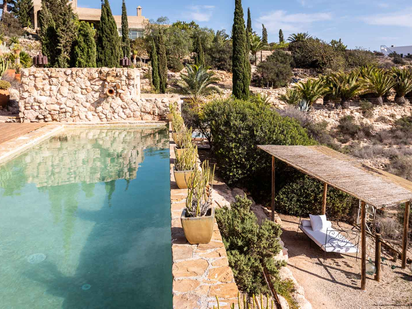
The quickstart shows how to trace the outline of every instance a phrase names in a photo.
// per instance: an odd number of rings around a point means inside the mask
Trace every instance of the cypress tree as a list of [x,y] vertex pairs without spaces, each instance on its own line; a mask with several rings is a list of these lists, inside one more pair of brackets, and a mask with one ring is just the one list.
[[89,23],[82,21],[79,27],[78,34],[74,49],[73,56],[73,66],[76,67],[83,68],[92,67],[96,67],[96,50],[95,35],[96,31]]
[[160,85],[159,68],[157,52],[156,45],[154,40],[152,40],[151,56],[152,76],[152,83],[155,91],[158,92],[160,89]]
[[51,7],[57,6],[58,0],[49,0],[51,1],[42,0],[42,5],[40,13],[40,38],[42,45],[42,51],[43,55],[47,56],[49,62],[49,66],[53,67],[57,62],[57,44],[58,46],[57,37],[57,31],[52,12]]
[[247,48],[248,50],[247,41],[247,33],[245,27],[244,17],[242,5],[240,0],[235,0],[234,22],[232,31],[233,49],[232,65],[233,77],[233,88],[232,92],[235,97],[241,99],[248,99],[249,95],[249,87],[246,87],[245,81],[247,81],[249,76],[247,67],[248,59]]
[[158,36],[158,57],[159,67],[160,87],[160,93],[166,93],[167,83],[167,58],[165,42],[163,31],[162,30]]
[[126,8],[125,1],[123,0],[122,7],[122,15],[121,19],[122,23],[121,25],[122,33],[122,44],[123,56],[126,57],[130,57],[131,53],[128,23],[127,10]]
[[121,56],[121,44],[118,33],[117,26],[112,13],[108,0],[104,0],[104,3],[102,4],[100,24],[99,26],[97,38],[97,66],[102,67],[117,67],[119,63]]
[[248,13],[246,37],[247,44],[246,45],[246,60],[245,58],[246,63],[245,64],[246,72],[244,80],[245,89],[249,89],[252,74],[251,72],[250,53],[251,46],[252,26],[252,22],[251,17],[250,8],[248,8]]
[[247,21],[247,31],[251,34],[253,32],[252,25],[251,15],[250,8],[248,8]]
[[59,12],[58,17],[59,18],[55,19],[57,31],[58,47],[58,54],[57,63],[60,68],[64,68],[69,67],[70,61],[70,57],[72,53],[73,44],[76,38],[78,29],[75,14],[73,13],[73,9],[71,5],[69,5],[69,0],[59,0]]
[[279,43],[284,43],[284,37],[282,29],[280,29],[279,32]]
[[268,35],[267,30],[264,25],[263,23],[262,25],[262,41],[264,44],[268,44]]
[[14,6],[12,10],[15,15],[16,16],[23,27],[27,27],[31,26],[31,11],[33,7],[33,3],[32,0],[16,0]]
[[201,40],[200,36],[198,36],[197,43],[197,47],[196,54],[197,52],[196,61],[196,65],[201,66],[205,66],[205,56]]

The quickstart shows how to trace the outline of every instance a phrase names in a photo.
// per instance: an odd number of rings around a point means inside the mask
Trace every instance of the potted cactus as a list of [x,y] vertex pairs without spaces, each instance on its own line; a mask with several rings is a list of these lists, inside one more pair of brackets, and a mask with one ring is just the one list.
[[175,149],[176,154],[181,155],[184,149],[189,148],[192,144],[192,130],[184,128],[182,131],[178,132],[176,132],[175,139],[176,146]]
[[197,148],[192,145],[189,147],[184,149],[180,154],[176,153],[176,159],[174,167],[174,175],[177,186],[181,189],[185,189],[188,187],[188,183],[196,167],[197,159]]
[[172,126],[172,137],[174,141],[176,141],[177,135],[177,133],[183,131],[185,128],[183,119],[180,114],[177,113],[173,115]]
[[210,242],[213,234],[214,218],[215,214],[212,205],[212,197],[214,170],[212,172],[208,161],[204,161],[201,169],[196,169],[193,173],[189,180],[188,189],[188,195],[186,199],[186,206],[182,213],[181,220],[182,225],[186,238],[190,244],[206,244]]
[[8,90],[11,86],[12,85],[8,82],[3,80],[0,80],[0,107],[5,108],[3,107],[7,107],[9,100],[9,90]]

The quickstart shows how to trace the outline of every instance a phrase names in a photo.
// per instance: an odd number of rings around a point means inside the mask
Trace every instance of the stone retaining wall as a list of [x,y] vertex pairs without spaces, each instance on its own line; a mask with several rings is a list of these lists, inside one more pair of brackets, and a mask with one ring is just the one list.
[[137,69],[81,68],[62,69],[58,68],[42,69],[38,68],[22,69],[22,76],[19,99],[19,115],[22,122],[106,122],[126,120],[141,120],[150,121],[163,119],[168,112],[168,104],[173,101],[167,96],[158,95],[154,98],[142,98],[140,94],[140,74]]

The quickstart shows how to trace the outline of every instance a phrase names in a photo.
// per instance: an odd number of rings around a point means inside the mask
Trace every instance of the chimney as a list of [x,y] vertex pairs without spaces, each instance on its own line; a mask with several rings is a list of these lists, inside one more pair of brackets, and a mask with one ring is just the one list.
[[142,10],[141,6],[138,6],[137,9],[137,15],[138,17],[142,16]]

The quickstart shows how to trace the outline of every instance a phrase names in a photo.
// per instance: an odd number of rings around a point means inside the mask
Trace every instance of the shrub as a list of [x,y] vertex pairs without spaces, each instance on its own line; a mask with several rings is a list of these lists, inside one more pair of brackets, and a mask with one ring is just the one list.
[[[323,184],[320,182],[306,175],[300,177],[295,180],[288,183],[277,192],[276,201],[276,211],[287,214],[302,217],[307,217],[311,214],[320,214],[322,209],[323,189]],[[328,189],[327,202],[327,217],[331,219],[347,219],[352,212],[353,206],[355,199],[349,195],[331,187]]]
[[406,133],[412,134],[412,116],[405,116],[401,118],[397,120],[396,120],[394,129],[402,131]]
[[368,66],[376,64],[376,59],[375,54],[371,52],[366,50],[356,49],[354,50],[347,50],[345,53],[346,67],[349,68],[355,68],[364,66]]
[[250,209],[252,202],[245,197],[236,196],[236,202],[232,204],[230,209],[226,207],[216,210],[216,218],[228,256],[229,264],[233,271],[236,283],[240,290],[251,295],[255,295],[268,292],[267,286],[263,273],[263,264],[265,265],[273,281],[279,281],[278,269],[283,266],[282,262],[274,261],[273,256],[279,253],[281,249],[278,239],[281,233],[280,226],[271,221],[266,220],[259,226],[256,216]]
[[361,130],[361,127],[359,125],[355,124],[354,120],[355,120],[353,116],[348,115],[343,117],[339,120],[338,130],[344,135],[348,135],[353,138],[354,137],[355,137],[357,133]]
[[272,55],[267,58],[266,61],[262,62],[258,65],[257,71],[259,75],[258,79],[259,85],[268,87],[270,86],[275,88],[287,86],[288,82],[292,76],[291,64],[293,61],[292,57],[288,54],[280,50],[275,50]]
[[172,71],[173,72],[179,72],[183,70],[184,66],[179,58],[174,57],[170,56],[167,59],[167,63],[168,69]]
[[362,100],[359,104],[364,117],[367,118],[372,118],[373,116],[373,112],[374,106],[371,102],[364,100]]
[[306,131],[294,120],[287,117],[282,117],[260,98],[247,101],[239,100],[218,100],[211,102],[205,106],[203,118],[203,122],[208,124],[212,135],[212,147],[217,160],[220,174],[227,183],[231,185],[239,182],[243,182],[248,185],[253,185],[263,190],[267,189],[270,184],[268,180],[271,161],[269,155],[257,149],[257,145],[311,145],[316,142],[309,138]]
[[23,51],[21,51],[20,54],[20,60],[21,64],[24,68],[28,68],[32,66],[32,59],[29,54]]
[[6,90],[11,87],[11,84],[9,82],[2,80],[0,80],[0,89],[5,90]]

